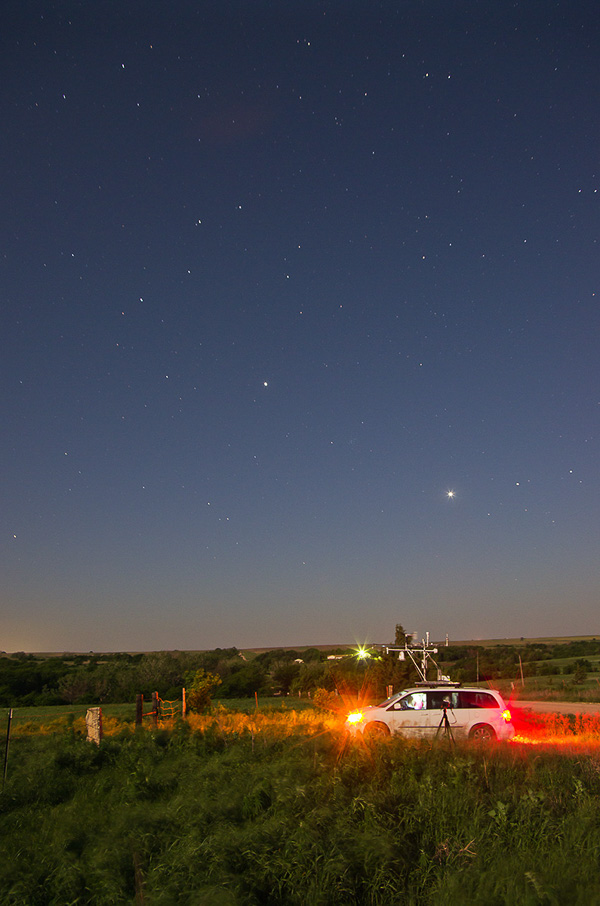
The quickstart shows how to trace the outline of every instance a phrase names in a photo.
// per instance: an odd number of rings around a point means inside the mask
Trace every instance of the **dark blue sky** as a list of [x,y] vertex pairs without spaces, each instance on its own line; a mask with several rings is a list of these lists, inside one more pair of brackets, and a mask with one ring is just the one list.
[[272,2],[8,3],[0,33],[2,358],[1,649],[12,650],[199,648],[391,640],[398,620],[411,630],[458,638],[597,633],[600,583],[599,377],[599,24],[596,2],[553,2]]

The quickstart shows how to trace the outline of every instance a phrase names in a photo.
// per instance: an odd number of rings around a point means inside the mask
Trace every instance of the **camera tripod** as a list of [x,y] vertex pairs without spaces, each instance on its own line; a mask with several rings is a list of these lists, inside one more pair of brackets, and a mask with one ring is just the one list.
[[452,707],[448,701],[444,701],[442,708],[443,713],[435,735],[436,740],[440,734],[444,737],[449,738],[454,745],[455,741],[452,729],[447,714],[447,710]]

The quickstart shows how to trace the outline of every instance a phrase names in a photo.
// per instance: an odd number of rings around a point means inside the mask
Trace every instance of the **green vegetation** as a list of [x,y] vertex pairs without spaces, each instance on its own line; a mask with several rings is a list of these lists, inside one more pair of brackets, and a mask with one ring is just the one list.
[[[159,652],[133,655],[124,653],[50,656],[18,655],[0,657],[0,705],[16,707],[66,704],[77,706],[134,701],[138,692],[148,697],[154,690],[165,700],[180,699],[182,686],[191,687],[197,675],[213,675],[212,698],[222,701],[277,695],[310,697],[319,690],[355,694],[364,689],[372,700],[383,699],[389,685],[398,690],[414,682],[418,675],[409,659],[400,660],[395,653],[373,648],[361,653],[356,648],[287,650],[277,649],[252,653],[230,648],[203,652]],[[493,683],[507,693],[516,684],[524,696],[548,695],[569,700],[600,700],[600,639],[574,639],[554,644],[539,641],[485,646],[473,643],[440,648],[436,657],[442,672],[463,683]],[[406,634],[399,623],[395,633],[396,645],[402,645]],[[437,678],[432,666],[429,678]]]
[[328,652],[310,648],[303,651],[275,649],[248,657],[235,648],[195,653],[185,652],[162,652],[134,655],[127,654],[71,656],[46,656],[20,655],[0,658],[0,705],[14,707],[33,706],[101,704],[134,701],[137,693],[148,695],[155,691],[165,700],[180,699],[182,686],[194,686],[196,675],[213,675],[212,696],[219,700],[237,699],[246,697],[279,695],[308,696],[319,688],[356,691],[366,682],[375,698],[385,696],[385,686],[391,682],[401,685],[409,679],[409,667],[390,655],[360,662],[354,649],[336,649],[342,660],[327,660]]
[[220,685],[222,681],[220,677],[215,674],[208,673],[202,668],[191,673],[185,678],[186,688],[186,701],[188,710],[203,713],[210,709],[211,701],[214,690]]
[[472,645],[452,646],[439,650],[439,664],[452,678],[465,683],[474,682],[490,682],[508,697],[516,689],[522,698],[574,701],[600,701],[600,640],[594,638],[575,640],[553,644],[542,642],[533,642],[520,645],[505,645],[497,644],[491,647]]
[[337,728],[316,713],[285,711],[261,722],[250,715],[235,720],[220,708],[210,717],[196,717],[169,730],[122,730],[97,746],[85,742],[74,726],[54,734],[16,737],[11,744],[8,778],[0,802],[3,859],[0,863],[0,906],[64,906],[68,904],[183,904],[279,904],[455,906],[528,906],[532,904],[587,904],[600,901],[600,880],[593,870],[600,857],[600,775],[595,757],[543,750],[500,745],[489,748],[433,746],[394,740],[367,747],[343,740]]

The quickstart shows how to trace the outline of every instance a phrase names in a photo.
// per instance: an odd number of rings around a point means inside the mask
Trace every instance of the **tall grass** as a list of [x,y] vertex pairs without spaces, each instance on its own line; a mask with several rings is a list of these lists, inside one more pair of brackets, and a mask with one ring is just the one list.
[[600,881],[594,869],[600,857],[600,760],[597,754],[559,753],[548,748],[501,745],[485,748],[391,741],[366,746],[343,737],[335,720],[315,712],[236,715],[219,708],[214,714],[155,731],[123,729],[97,746],[84,742],[75,724],[60,733],[17,737],[12,747],[7,784],[0,801],[3,858],[0,862],[0,904],[148,904],[166,906],[173,904],[279,904],[457,906],[464,904],[587,904],[600,902]]

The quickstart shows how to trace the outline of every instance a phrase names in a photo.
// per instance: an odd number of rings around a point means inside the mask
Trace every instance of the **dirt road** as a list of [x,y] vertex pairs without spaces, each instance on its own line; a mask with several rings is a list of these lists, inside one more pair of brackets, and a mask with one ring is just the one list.
[[514,709],[530,709],[534,711],[546,713],[575,714],[585,714],[600,713],[600,702],[592,703],[569,702],[533,701],[513,700],[510,706]]

